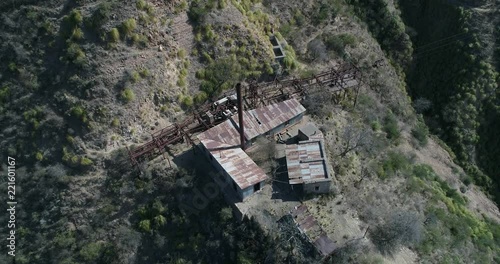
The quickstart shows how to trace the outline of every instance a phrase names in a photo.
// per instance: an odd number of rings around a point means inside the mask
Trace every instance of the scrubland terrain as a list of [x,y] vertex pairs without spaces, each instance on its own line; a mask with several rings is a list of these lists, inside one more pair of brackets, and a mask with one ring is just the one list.
[[[2,253],[1,263],[487,263],[500,262],[500,213],[496,204],[498,169],[498,65],[498,3],[489,0],[478,3],[441,1],[335,0],[294,1],[206,0],[180,1],[20,0],[0,3],[0,143],[2,160],[11,155],[17,159],[18,235],[15,261]],[[355,63],[361,70],[363,81],[356,106],[353,91],[338,105],[322,92],[310,93],[303,101],[310,118],[325,133],[328,153],[335,177],[331,195],[300,197],[339,248],[330,256],[322,260],[288,224],[279,222],[279,232],[266,230],[253,219],[236,222],[221,194],[214,197],[201,209],[191,207],[192,198],[211,182],[211,168],[201,155],[194,155],[186,144],[171,147],[173,169],[161,157],[137,167],[131,166],[126,149],[149,140],[151,133],[183,117],[202,103],[232,88],[236,82],[308,76],[343,62]],[[275,63],[269,38],[272,34],[285,43],[286,56],[281,66]],[[5,223],[7,218],[2,213],[0,222]]]

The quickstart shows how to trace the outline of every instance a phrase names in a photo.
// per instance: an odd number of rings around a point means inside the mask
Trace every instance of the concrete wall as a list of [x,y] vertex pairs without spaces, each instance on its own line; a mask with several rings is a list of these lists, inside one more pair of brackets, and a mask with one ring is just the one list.
[[[246,188],[242,191],[242,197],[241,197],[243,201],[250,196],[255,193],[254,190],[254,186],[250,186]],[[265,182],[263,181],[256,184],[260,185],[259,186],[259,190],[260,190],[265,186]]]
[[[311,183],[305,184],[304,182],[304,192],[307,193],[328,193],[330,190],[331,181],[324,181],[322,182]],[[318,188],[318,190],[315,189]]]
[[242,189],[241,196],[242,200],[244,200],[248,197],[254,193],[253,190],[253,186],[250,186],[248,187],[243,190]]

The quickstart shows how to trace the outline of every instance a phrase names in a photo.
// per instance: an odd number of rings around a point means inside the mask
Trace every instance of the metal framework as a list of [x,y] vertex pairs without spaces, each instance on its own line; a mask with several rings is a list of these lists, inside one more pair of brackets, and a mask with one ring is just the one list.
[[[359,92],[359,85],[361,81],[361,73],[359,68],[352,64],[346,63],[333,68],[329,70],[310,77],[285,80],[277,80],[259,84],[255,82],[250,82],[244,90],[243,99],[246,103],[246,109],[254,109],[261,106],[279,102],[295,97],[301,98],[311,92],[319,91],[333,94],[336,99],[343,91],[345,96],[346,89],[356,88],[356,99]],[[237,102],[228,97],[232,92],[223,95],[221,100],[207,103],[199,107],[185,119],[170,126],[162,129],[153,133],[150,141],[133,149],[128,151],[131,163],[137,165],[142,161],[150,159],[165,153],[165,149],[169,146],[177,143],[184,142],[194,145],[190,135],[204,131],[225,121],[237,111]]]

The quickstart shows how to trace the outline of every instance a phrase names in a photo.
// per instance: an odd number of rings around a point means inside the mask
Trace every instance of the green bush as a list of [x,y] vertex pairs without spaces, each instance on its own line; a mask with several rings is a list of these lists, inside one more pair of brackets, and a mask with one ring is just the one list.
[[149,233],[151,230],[151,224],[150,220],[146,219],[139,222],[139,228],[141,231]]
[[166,218],[162,215],[158,215],[153,218],[153,223],[155,228],[158,229],[166,224]]
[[132,18],[128,19],[123,22],[122,23],[121,27],[122,31],[125,36],[131,36],[133,32],[136,28],[136,20]]
[[75,233],[72,231],[66,231],[57,234],[54,239],[54,243],[60,248],[68,248],[75,244],[76,240],[75,237]]
[[149,77],[151,75],[148,69],[146,68],[144,68],[140,70],[139,73],[143,79],[144,78]]
[[6,101],[9,96],[10,96],[10,90],[8,86],[5,86],[0,89],[0,104]]
[[185,96],[181,96],[181,104],[185,106],[185,107],[189,107],[193,106],[193,98],[191,96],[187,95]]
[[195,74],[195,77],[198,79],[202,80],[205,79],[205,70],[203,69],[198,70]]
[[[241,64],[237,62],[235,56],[229,56],[212,62],[205,68],[203,76],[205,77],[201,84],[200,89],[205,92],[208,96],[212,96],[232,87],[237,83],[235,82],[241,81],[244,77],[245,72],[243,70]],[[197,75],[201,77],[201,72]]]
[[132,89],[128,88],[126,88],[122,91],[121,95],[122,99],[127,103],[133,101],[135,99],[135,95]]
[[435,180],[437,176],[435,174],[433,170],[429,165],[425,164],[418,164],[413,167],[413,174],[417,177],[421,179],[431,180]]
[[177,53],[178,58],[182,59],[185,58],[186,54],[186,50],[184,49],[179,49]]
[[214,61],[213,60],[209,54],[205,51],[202,52],[202,57],[205,61],[210,63]]
[[79,10],[73,9],[70,14],[69,17],[65,17],[69,23],[70,23],[72,27],[79,25],[83,22],[83,18]]
[[315,25],[318,25],[323,22],[329,18],[332,13],[334,17],[336,15],[334,10],[332,10],[330,5],[323,3],[322,3],[316,11],[315,9],[314,15],[312,20]]
[[23,115],[24,119],[28,124],[32,126],[32,128],[36,130],[40,125],[40,123],[43,119],[44,118],[44,114],[42,110],[38,107],[35,107],[24,112]]
[[330,50],[334,51],[337,55],[342,56],[344,55],[345,51],[345,47],[349,46],[350,47],[355,47],[357,44],[357,40],[354,35],[348,34],[340,34],[338,35],[333,35],[323,36],[324,42],[328,50]]
[[77,27],[75,28],[74,28],[72,32],[71,39],[75,40],[75,41],[83,39],[84,34],[81,28]]
[[70,43],[67,49],[67,56],[69,60],[78,65],[81,65],[85,60],[86,56],[84,52],[77,43]]
[[186,77],[188,73],[188,70],[185,68],[184,68],[180,70],[180,76],[182,77]]
[[388,113],[384,119],[384,130],[388,139],[395,140],[399,139],[400,135],[401,135],[397,120],[395,116],[391,113]]
[[209,11],[202,3],[195,1],[191,4],[191,5],[188,12],[188,16],[192,22],[193,21],[195,23],[201,23],[204,18]]
[[208,95],[205,92],[201,91],[200,92],[196,94],[194,98],[194,102],[197,104],[200,104],[204,102],[208,99]]
[[424,123],[419,122],[411,131],[414,138],[419,142],[420,146],[426,146],[428,142],[428,136],[429,132],[427,128]]
[[396,172],[404,170],[409,168],[410,162],[408,158],[404,155],[403,154],[398,152],[390,151],[387,155],[386,159],[383,160],[378,166],[376,171],[379,177],[382,179],[393,176]]
[[185,87],[187,83],[186,82],[185,78],[182,77],[178,79],[177,84],[179,87]]
[[79,118],[83,117],[86,113],[84,108],[81,106],[75,106],[70,109],[70,111],[71,115]]
[[95,262],[101,254],[102,248],[102,247],[101,243],[96,242],[92,242],[84,246],[79,252],[81,257],[86,261],[91,262]]
[[137,0],[136,3],[136,7],[140,10],[144,10],[145,6],[146,8],[147,3],[143,0]]
[[382,127],[379,121],[377,120],[376,120],[372,122],[371,123],[370,125],[373,131],[379,131],[381,128]]
[[120,124],[120,122],[118,118],[114,118],[111,123],[111,126],[114,127],[118,127]]
[[284,49],[285,57],[283,63],[284,61],[285,68],[288,70],[293,70],[297,68],[298,67],[298,63],[297,61],[295,52],[292,46],[290,45],[288,45],[284,47]]
[[139,81],[141,77],[140,73],[139,73],[135,71],[133,71],[130,76],[130,81],[133,83],[135,83]]
[[87,167],[87,166],[91,166],[93,164],[92,160],[89,159],[85,157],[81,157],[80,161],[80,165]]
[[112,28],[110,32],[109,33],[109,38],[112,43],[117,43],[120,39],[120,34],[117,28]]
[[87,22],[85,23],[96,30],[101,30],[102,25],[108,21],[110,17],[112,9],[112,3],[108,2],[104,2],[99,4],[97,8],[93,13],[91,17]]
[[305,23],[306,19],[305,17],[299,9],[295,9],[294,14],[293,16],[295,21],[297,25],[298,26],[300,27],[301,26]]
[[148,43],[148,40],[146,36],[141,34],[139,34],[134,33],[131,37],[133,43],[137,46],[143,48],[147,47]]
[[44,158],[42,153],[38,151],[35,153],[35,159],[39,161],[42,161],[43,159]]

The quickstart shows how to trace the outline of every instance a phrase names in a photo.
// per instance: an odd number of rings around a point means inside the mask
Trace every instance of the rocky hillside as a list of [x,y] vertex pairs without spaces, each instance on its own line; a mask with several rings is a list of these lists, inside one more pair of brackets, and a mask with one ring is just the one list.
[[[0,145],[2,161],[11,156],[17,159],[18,234],[15,262],[4,254],[0,256],[2,263],[405,263],[500,263],[500,214],[496,205],[475,184],[487,187],[497,156],[485,140],[495,135],[496,99],[498,81],[495,46],[481,54],[473,52],[483,45],[468,42],[486,29],[467,19],[469,12],[483,12],[495,26],[494,6],[463,3],[460,9],[439,8],[450,19],[448,23],[439,23],[425,6],[426,1],[406,2],[350,0],[278,1],[240,0],[132,0],[55,0],[41,1],[24,0],[0,2]],[[352,92],[337,106],[325,94],[311,93],[304,101],[312,120],[319,125],[327,137],[329,154],[335,173],[335,188],[329,196],[301,198],[340,248],[324,261],[300,239],[290,241],[291,236],[300,236],[284,225],[283,232],[268,232],[252,219],[237,223],[222,196],[217,196],[198,211],[188,205],[202,186],[209,182],[210,165],[181,144],[172,148],[174,169],[160,157],[135,169],[128,161],[126,149],[150,139],[151,133],[181,118],[198,105],[233,87],[236,82],[311,75],[343,62],[355,63],[362,71],[363,83],[357,106]],[[457,39],[440,56],[456,59],[457,70],[429,55],[446,36],[445,32]],[[285,45],[286,57],[281,65],[274,62],[269,38],[273,34]],[[425,23],[443,25],[433,33],[426,31]],[[498,38],[494,30],[487,39],[492,43]],[[456,83],[450,81],[454,74],[462,75]],[[446,89],[438,89],[435,74]],[[465,60],[478,66],[474,72]],[[416,21],[416,16],[426,19],[420,25]],[[6,216],[1,214],[0,222],[7,222]]]

